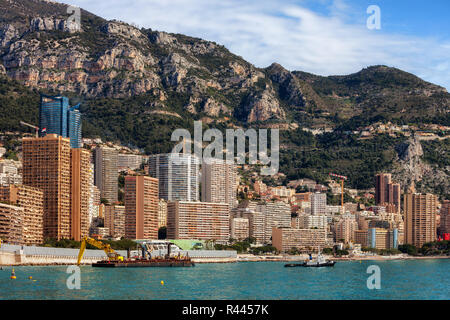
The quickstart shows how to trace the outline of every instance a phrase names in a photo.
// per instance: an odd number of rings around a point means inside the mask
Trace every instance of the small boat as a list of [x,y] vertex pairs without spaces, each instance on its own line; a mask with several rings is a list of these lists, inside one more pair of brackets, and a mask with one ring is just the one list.
[[302,263],[298,264],[286,264],[285,267],[332,267],[335,265],[335,261],[330,261],[326,259],[325,258],[321,253],[319,248],[318,252],[317,259],[313,259],[311,253],[310,255],[310,259]]

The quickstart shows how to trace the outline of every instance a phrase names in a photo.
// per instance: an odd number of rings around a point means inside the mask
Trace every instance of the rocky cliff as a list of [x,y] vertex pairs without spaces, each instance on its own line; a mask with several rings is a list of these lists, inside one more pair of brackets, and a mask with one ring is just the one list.
[[[67,23],[68,15],[63,5],[55,4],[52,11],[42,10],[37,13],[20,9],[22,4],[32,3],[36,4],[40,1],[0,0],[0,7],[4,8],[12,4],[16,7],[16,19],[10,20],[5,17],[0,25],[0,48],[1,64],[0,71],[6,72],[9,77],[26,85],[51,91],[72,92],[90,98],[98,97],[119,98],[128,97],[149,93],[163,105],[169,92],[184,93],[189,95],[189,102],[183,107],[191,113],[203,112],[209,116],[231,115],[235,110],[241,120],[251,122],[272,119],[284,120],[285,112],[280,108],[275,91],[263,72],[242,59],[232,54],[222,46],[209,42],[180,35],[173,35],[162,32],[136,28],[123,22],[105,20],[83,11],[80,31]],[[241,105],[241,96],[245,98],[245,105]],[[258,86],[262,80],[264,87]],[[18,22],[17,15],[21,18]]]
[[[345,120],[369,112],[368,117],[378,115],[388,108],[393,115],[392,105],[386,106],[384,99],[388,100],[395,96],[396,109],[408,106],[408,101],[414,100],[413,108],[425,98],[430,107],[426,115],[434,116],[448,107],[450,99],[444,89],[424,82],[416,77],[391,68],[379,67],[346,77],[320,77],[300,72],[290,72],[277,63],[265,69],[259,69],[215,43],[182,35],[137,28],[119,21],[108,21],[81,9],[81,29],[70,23],[66,5],[48,1],[32,0],[0,0],[0,72],[26,85],[48,91],[73,93],[88,98],[124,98],[148,94],[149,106],[160,108],[170,107],[174,96],[183,96],[183,110],[191,114],[201,114],[210,117],[233,116],[236,120],[249,123],[269,121],[282,122],[296,121],[302,124],[335,126],[329,115]],[[395,109],[397,117],[408,117],[410,113]],[[408,90],[397,90],[406,85]],[[375,103],[377,113],[372,112]]]
[[396,150],[398,154],[397,160],[393,163],[393,174],[394,180],[400,183],[406,188],[409,186],[413,185],[417,186],[417,191],[422,192],[436,192],[436,187],[439,186],[448,193],[450,189],[450,182],[448,174],[449,168],[440,168],[435,164],[428,163],[423,160],[424,152],[420,140],[416,137],[414,137],[396,146]]

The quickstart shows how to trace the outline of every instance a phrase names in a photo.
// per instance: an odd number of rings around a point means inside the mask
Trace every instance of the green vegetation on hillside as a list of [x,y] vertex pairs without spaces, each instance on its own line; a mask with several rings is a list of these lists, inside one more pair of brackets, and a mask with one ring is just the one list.
[[[399,138],[393,138],[387,135],[379,135],[367,140],[361,140],[353,135],[332,133],[316,136],[299,129],[281,132],[280,171],[286,175],[286,181],[302,178],[310,178],[325,184],[330,171],[349,176],[346,186],[360,189],[373,188],[373,175],[380,171],[389,170],[396,155],[394,146],[403,140]],[[104,98],[84,100],[82,104],[83,120],[83,137],[100,137],[106,140],[143,148],[147,154],[169,152],[176,143],[170,141],[172,132],[178,128],[187,128],[192,132],[194,117],[182,109],[188,100],[188,95],[174,93],[171,97],[171,102],[165,111],[176,113],[181,116],[150,113],[155,109],[149,106],[153,98],[150,94],[135,97],[119,99]],[[14,130],[28,132],[33,130],[20,125],[20,120],[34,124],[38,123],[39,92],[4,77],[0,77],[0,128],[4,131]],[[440,141],[423,141],[424,161],[436,164],[443,169],[450,165],[449,139]],[[223,131],[227,127],[226,123],[219,124],[215,123],[208,126],[216,127]],[[17,159],[13,151],[8,151],[7,157]],[[70,98],[76,98],[71,93]]]
[[329,178],[328,174],[332,172],[348,176],[349,178],[346,184],[355,188],[362,189],[373,188],[373,178],[376,173],[389,168],[396,155],[394,146],[399,143],[402,139],[389,137],[388,135],[381,135],[369,140],[360,140],[355,137],[356,136],[336,133],[330,133],[319,136],[313,136],[312,134],[299,130],[283,133],[283,143],[289,144],[287,148],[280,153],[280,171],[287,175],[287,180],[293,180],[301,178],[309,178],[324,183]]
[[27,88],[17,82],[0,75],[0,129],[2,132],[7,131],[16,131],[31,132],[32,129],[24,127],[20,124],[20,121],[24,121],[36,125],[38,124],[38,117],[39,95],[38,90]]
[[[293,72],[298,78],[309,83],[317,94],[325,101],[330,112],[337,111],[338,117],[333,118],[336,125],[342,130],[352,130],[379,121],[390,121],[398,124],[421,123],[437,123],[450,126],[450,116],[448,112],[449,94],[442,88],[422,80],[414,75],[395,68],[391,68],[384,66],[372,66],[350,75],[323,77],[297,71]],[[348,119],[345,114],[345,110],[350,107],[355,113]],[[340,108],[333,108],[336,104]]]
[[422,141],[421,143],[424,153],[423,159],[428,162],[437,165],[441,168],[446,168],[450,166],[450,138],[443,140]]

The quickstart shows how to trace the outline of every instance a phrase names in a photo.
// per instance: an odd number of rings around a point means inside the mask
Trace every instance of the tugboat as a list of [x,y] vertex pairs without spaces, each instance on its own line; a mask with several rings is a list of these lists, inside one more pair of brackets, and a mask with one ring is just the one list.
[[313,260],[311,253],[309,256],[309,260],[299,264],[286,264],[285,267],[332,267],[335,265],[335,261],[328,261],[321,253],[320,249],[319,247],[317,258],[316,260]]

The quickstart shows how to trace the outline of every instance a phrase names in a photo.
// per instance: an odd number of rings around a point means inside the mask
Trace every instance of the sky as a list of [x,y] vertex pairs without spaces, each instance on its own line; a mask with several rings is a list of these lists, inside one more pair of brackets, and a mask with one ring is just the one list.
[[[59,0],[65,3],[75,5],[109,20],[116,19],[154,30],[179,33],[212,41],[224,45],[233,53],[241,56],[258,67],[267,67],[275,61],[291,71],[298,70],[326,76],[350,74],[372,65],[385,65],[398,68],[416,75],[427,81],[446,87],[450,92],[450,20],[448,16],[450,9],[450,0],[419,1],[413,0],[219,0]],[[380,14],[380,29],[370,29],[367,24],[368,18],[372,23],[374,11],[367,11],[370,5],[378,6]]]

